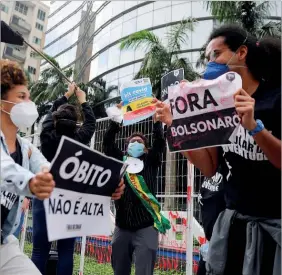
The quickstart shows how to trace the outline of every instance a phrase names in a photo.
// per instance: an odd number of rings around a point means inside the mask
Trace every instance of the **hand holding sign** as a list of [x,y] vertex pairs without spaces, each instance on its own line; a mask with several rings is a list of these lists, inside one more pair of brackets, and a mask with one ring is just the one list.
[[51,171],[56,182],[56,187],[49,199],[44,201],[49,241],[79,236],[100,235],[110,235],[110,202],[111,198],[117,200],[121,198],[125,187],[122,179],[127,166],[124,162],[110,158],[78,142],[63,136],[51,165]]
[[30,180],[29,185],[29,186],[31,193],[35,195],[38,199],[42,200],[50,197],[51,194],[55,186],[55,182],[54,182],[52,174],[48,172],[48,170],[44,168],[44,170],[36,175],[35,177]]
[[[176,152],[185,151],[228,144],[236,131],[240,122],[240,118],[236,112],[234,104],[234,95],[242,86],[242,80],[240,76],[234,72],[229,72],[213,80],[199,80],[192,82],[182,81],[181,85],[171,86],[168,89],[168,96],[170,105],[171,113],[173,117],[171,127],[168,129],[167,136],[170,151]],[[237,97],[238,111],[246,115],[246,127],[251,127],[252,121],[249,116],[253,116],[249,113],[251,108],[251,99],[245,95]],[[158,111],[161,116],[166,117],[163,109]],[[242,106],[242,100],[244,103]]]
[[241,89],[240,89],[234,94],[236,112],[237,112],[241,120],[241,123],[244,128],[249,131],[253,130],[256,126],[256,122],[254,118],[254,111],[255,101],[245,90]]
[[153,99],[153,103],[155,104],[156,108],[156,120],[161,122],[169,126],[172,124],[172,115],[170,110],[170,106],[169,105],[162,102],[156,99]]
[[125,186],[124,181],[122,178],[118,187],[112,195],[112,200],[119,200],[123,194],[124,192]]

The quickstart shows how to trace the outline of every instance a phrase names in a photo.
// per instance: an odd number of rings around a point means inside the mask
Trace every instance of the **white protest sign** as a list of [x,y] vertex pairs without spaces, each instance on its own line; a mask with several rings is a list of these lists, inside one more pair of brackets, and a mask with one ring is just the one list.
[[176,86],[172,86],[168,88],[169,92],[168,95],[173,117],[173,122],[167,133],[168,144],[171,152],[175,152],[191,150],[228,144],[230,138],[241,122],[236,112],[234,104],[234,95],[236,91],[242,87],[242,79],[237,73],[229,72],[214,80],[199,80],[191,83],[187,82]]
[[48,237],[49,241],[80,236],[100,235],[104,235],[106,236],[111,234],[110,204],[111,197],[88,194],[83,194],[76,192],[58,188],[56,188],[49,199],[44,201],[44,205],[46,214],[46,220],[48,232]]
[[56,188],[49,199],[44,200],[48,237],[49,241],[79,236],[96,235],[110,235],[110,198],[117,187],[127,167],[127,165],[122,162],[106,156],[96,151],[92,150],[88,147],[67,137],[63,136],[60,142],[56,155],[51,164],[51,172],[54,178],[56,184]]

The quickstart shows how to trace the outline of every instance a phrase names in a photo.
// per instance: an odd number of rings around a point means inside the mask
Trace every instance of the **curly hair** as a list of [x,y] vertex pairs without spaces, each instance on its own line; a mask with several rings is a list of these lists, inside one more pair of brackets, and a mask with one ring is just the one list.
[[140,137],[144,142],[145,147],[148,148],[149,144],[149,142],[147,138],[142,134],[144,133],[139,132],[135,132],[129,136],[126,140],[126,148],[129,144],[131,139],[135,137]]
[[18,63],[10,60],[5,60],[1,59],[0,61],[1,79],[1,99],[5,98],[9,90],[13,88],[16,85],[27,85],[27,79],[23,69],[22,69]]

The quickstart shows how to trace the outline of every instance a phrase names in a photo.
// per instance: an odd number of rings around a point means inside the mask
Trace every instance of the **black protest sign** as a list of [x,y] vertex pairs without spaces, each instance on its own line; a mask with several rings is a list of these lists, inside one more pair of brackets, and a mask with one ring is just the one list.
[[96,151],[92,150],[88,147],[78,142],[64,136],[63,136],[61,140],[55,157],[52,162],[51,169],[51,173],[53,176],[57,188],[59,188],[82,193],[93,194],[105,196],[111,196],[114,192],[118,185],[122,176],[122,174],[125,169],[124,163],[115,159],[106,156]]
[[182,86],[178,85],[173,87],[173,92],[169,97],[169,101],[173,117],[173,122],[167,133],[167,138],[170,151],[175,152],[191,150],[228,144],[236,131],[240,123],[240,119],[234,107],[234,95],[236,91],[242,87],[242,81],[239,75],[234,73],[228,73],[214,80],[202,80],[192,83],[186,83]]
[[178,85],[184,78],[184,69],[182,68],[170,72],[162,77],[161,80],[161,99],[162,101],[166,101],[168,98],[168,87],[171,86]]

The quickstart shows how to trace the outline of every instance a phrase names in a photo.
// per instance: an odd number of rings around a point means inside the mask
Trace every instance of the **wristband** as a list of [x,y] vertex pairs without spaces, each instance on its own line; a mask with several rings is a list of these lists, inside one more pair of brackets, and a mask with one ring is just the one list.
[[257,125],[256,125],[255,129],[254,129],[251,131],[249,131],[249,135],[252,136],[253,136],[258,133],[260,132],[265,128],[263,123],[262,122],[262,121],[257,119],[256,121]]

